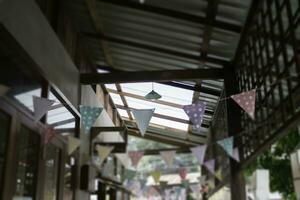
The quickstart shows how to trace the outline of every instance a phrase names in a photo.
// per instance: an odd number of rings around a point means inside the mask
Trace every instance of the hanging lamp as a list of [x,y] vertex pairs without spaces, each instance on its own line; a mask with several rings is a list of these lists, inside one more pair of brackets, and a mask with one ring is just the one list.
[[161,98],[162,96],[155,91],[154,88],[154,83],[152,83],[152,91],[147,94],[144,98],[148,100],[157,100]]

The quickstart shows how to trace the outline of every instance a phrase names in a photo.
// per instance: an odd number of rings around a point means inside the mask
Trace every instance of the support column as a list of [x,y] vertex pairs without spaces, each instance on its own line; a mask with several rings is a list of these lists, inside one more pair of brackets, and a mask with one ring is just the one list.
[[[231,191],[231,200],[246,200],[246,196],[245,181],[241,167],[240,163],[238,163],[232,159],[230,159],[230,167],[231,175],[230,179]],[[234,136],[240,132],[241,132],[241,111],[239,106],[232,100],[228,98],[227,103],[227,114],[228,130],[229,136]],[[234,66],[230,65],[226,66],[224,72],[225,78],[224,80],[225,84],[226,98],[234,94],[239,93],[238,87],[238,83],[235,75]],[[234,139],[234,144],[239,146],[240,155],[242,156],[243,148],[242,150],[241,139],[240,137]]]

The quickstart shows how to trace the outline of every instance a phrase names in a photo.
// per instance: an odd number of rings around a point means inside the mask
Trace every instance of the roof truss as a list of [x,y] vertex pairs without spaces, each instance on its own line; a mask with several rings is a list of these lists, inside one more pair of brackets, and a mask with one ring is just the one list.
[[108,73],[91,73],[81,74],[80,80],[82,84],[104,84],[125,83],[148,82],[172,81],[177,80],[200,80],[223,79],[223,69],[188,69],[186,70],[171,70],[149,71],[137,71],[135,72],[119,71]]

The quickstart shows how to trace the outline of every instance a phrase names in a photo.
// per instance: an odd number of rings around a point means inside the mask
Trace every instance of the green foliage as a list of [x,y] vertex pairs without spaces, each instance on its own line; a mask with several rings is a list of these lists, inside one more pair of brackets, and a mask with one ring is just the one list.
[[297,129],[291,131],[288,135],[280,140],[274,145],[273,145],[271,149],[266,152],[257,159],[257,163],[253,163],[253,164],[249,166],[245,172],[246,176],[251,175],[255,169],[260,168],[268,169],[270,172],[270,183],[271,191],[277,191],[281,193],[286,200],[297,200],[294,191],[292,174],[290,160],[290,154],[296,149],[298,144],[299,144],[300,138],[299,134]]

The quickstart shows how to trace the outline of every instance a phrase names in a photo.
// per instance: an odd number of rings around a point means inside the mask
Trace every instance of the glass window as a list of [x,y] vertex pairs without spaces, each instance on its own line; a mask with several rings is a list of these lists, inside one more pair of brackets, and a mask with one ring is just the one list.
[[16,182],[16,186],[14,195],[13,199],[16,200],[22,199],[31,200],[35,199],[38,165],[39,150],[40,142],[40,136],[36,133],[26,127],[22,125],[21,130],[18,136],[16,149],[17,153],[17,161]]
[[65,169],[64,174],[65,172],[64,179],[64,200],[71,200],[73,199],[72,182],[72,167],[74,166],[75,162],[75,158],[71,157],[70,156],[65,164]]
[[9,132],[10,122],[10,116],[0,111],[0,194],[3,187],[4,168],[5,163],[5,159],[7,142],[7,137]]
[[60,152],[58,148],[51,144],[48,144],[46,152],[45,172],[45,181],[44,196],[44,200],[56,200],[57,198],[58,179],[59,165],[59,154]]

